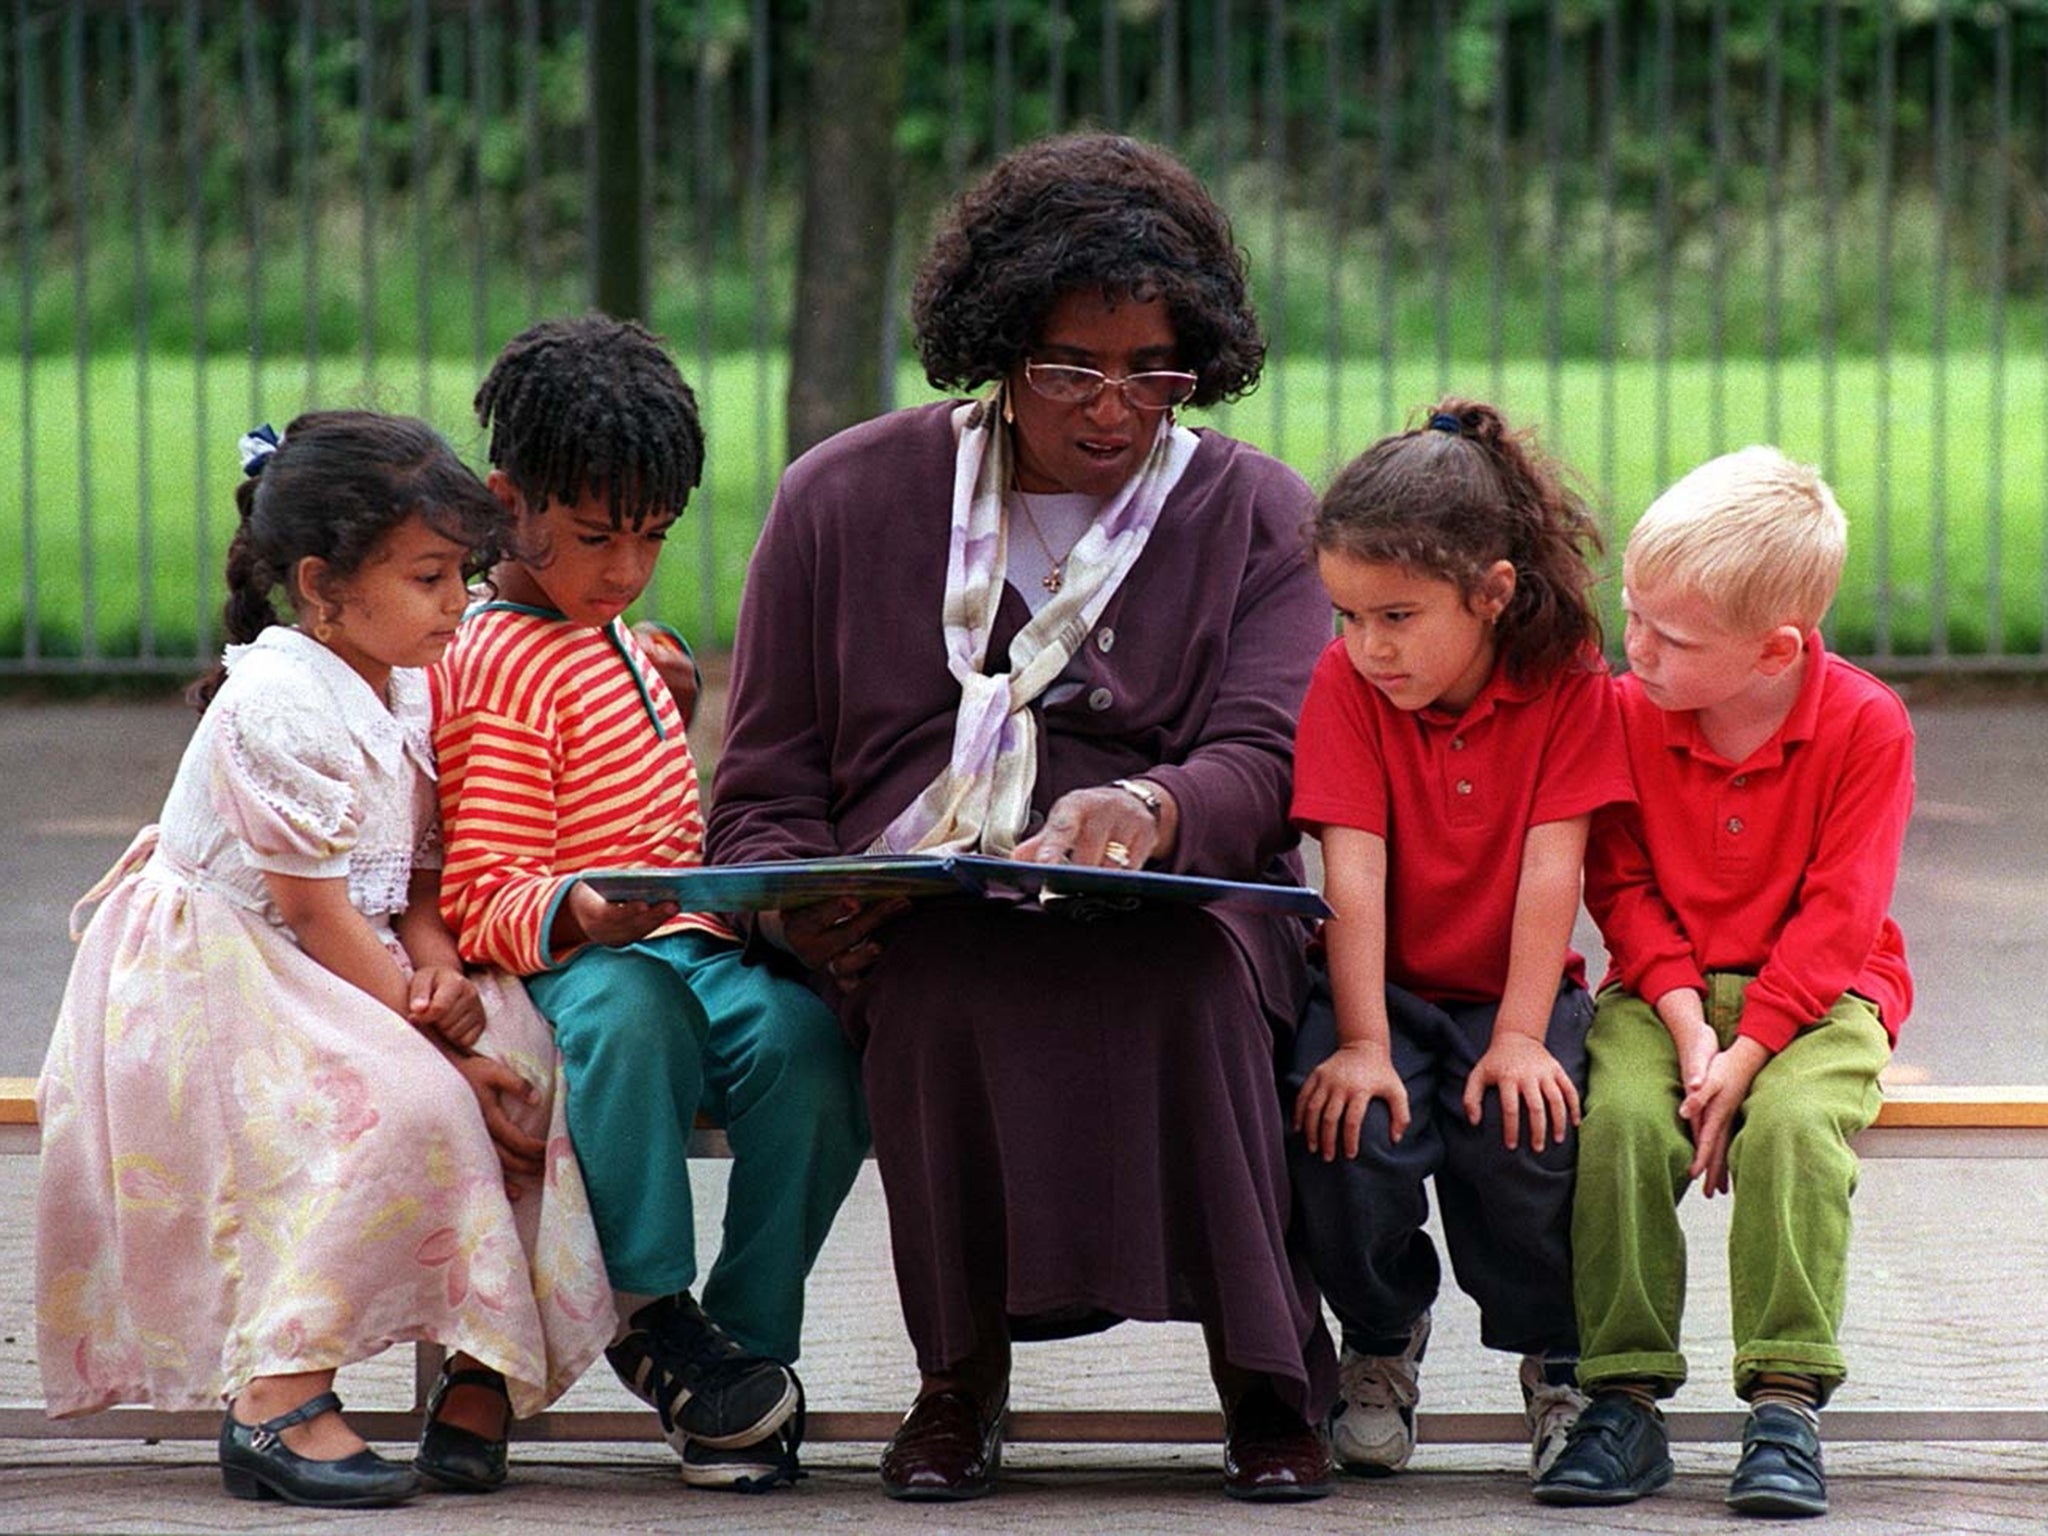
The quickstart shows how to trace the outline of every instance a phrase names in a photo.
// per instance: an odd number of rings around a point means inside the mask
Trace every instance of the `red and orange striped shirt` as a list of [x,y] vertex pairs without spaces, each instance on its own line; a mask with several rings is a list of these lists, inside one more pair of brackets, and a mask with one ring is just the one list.
[[[440,902],[465,960],[493,963],[522,976],[554,968],[568,957],[550,946],[550,927],[576,872],[601,867],[701,864],[703,829],[697,776],[681,717],[671,694],[622,620],[596,630],[543,609],[493,602],[472,612],[431,674],[445,857]],[[695,929],[732,936],[715,916],[684,913],[656,932]]]

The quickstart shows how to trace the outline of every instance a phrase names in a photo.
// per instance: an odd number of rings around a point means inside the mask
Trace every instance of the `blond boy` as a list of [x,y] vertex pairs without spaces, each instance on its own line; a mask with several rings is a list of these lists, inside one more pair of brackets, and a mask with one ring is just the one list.
[[1795,1516],[1826,1512],[1817,1412],[1846,1374],[1837,1336],[1845,1296],[1855,1135],[1876,1116],[1879,1077],[1912,1000],[1901,936],[1888,911],[1913,793],[1913,733],[1903,704],[1885,685],[1825,650],[1817,628],[1838,587],[1846,549],[1845,519],[1823,479],[1771,448],[1754,447],[1703,464],[1659,497],[1630,536],[1623,567],[1628,673],[1615,683],[1639,803],[1595,818],[1586,891],[1613,962],[1589,1036],[1590,1082],[1580,1142],[1573,1233],[1582,1386],[1594,1399],[1535,1496],[1554,1504],[1620,1504],[1657,1490],[1672,1476],[1659,1399],[1672,1395],[1688,1374],[1679,1343],[1686,1257],[1675,1205],[1695,1179],[1706,1196],[1733,1191],[1729,1242],[1735,1390],[1751,1407],[1727,1502],[1741,1512]]

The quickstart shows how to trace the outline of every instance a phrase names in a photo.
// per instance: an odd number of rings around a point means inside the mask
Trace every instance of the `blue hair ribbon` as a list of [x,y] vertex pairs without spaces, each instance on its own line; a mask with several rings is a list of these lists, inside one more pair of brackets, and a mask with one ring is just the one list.
[[281,438],[269,423],[264,423],[241,436],[237,442],[244,476],[254,477],[260,475],[265,466],[281,445]]
[[1461,435],[1463,429],[1461,421],[1456,416],[1446,413],[1437,413],[1431,417],[1427,425],[1429,429],[1453,435]]

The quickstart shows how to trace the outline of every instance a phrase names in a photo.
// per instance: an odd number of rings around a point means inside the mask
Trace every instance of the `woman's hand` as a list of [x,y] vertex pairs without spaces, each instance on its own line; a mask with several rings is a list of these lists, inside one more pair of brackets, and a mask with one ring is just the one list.
[[558,908],[551,935],[558,949],[585,942],[614,946],[636,942],[674,918],[681,909],[675,901],[647,902],[613,902],[606,899],[584,882],[576,882]]
[[770,941],[796,957],[806,968],[828,974],[846,991],[860,982],[883,949],[876,933],[885,924],[910,908],[908,898],[894,897],[863,903],[848,896],[796,908],[760,913],[760,929]]
[[531,1107],[539,1103],[539,1092],[507,1064],[489,1056],[449,1052],[449,1059],[475,1095],[503,1171],[508,1198],[518,1200],[526,1190],[522,1179],[542,1177],[545,1170],[546,1141],[521,1128],[507,1106],[515,1104]]
[[1309,1153],[1333,1162],[1340,1148],[1347,1159],[1357,1157],[1363,1122],[1374,1098],[1385,1101],[1389,1110],[1391,1140],[1398,1143],[1408,1126],[1411,1114],[1404,1084],[1385,1046],[1373,1041],[1342,1045],[1310,1073],[1296,1099],[1292,1117],[1293,1128],[1303,1134]]
[[487,1023],[482,1000],[472,980],[458,968],[444,965],[428,965],[415,969],[410,980],[407,1018],[414,1026],[430,1030],[452,1045],[465,1050],[473,1046],[483,1033]]
[[1177,805],[1167,791],[1146,780],[1162,802],[1157,819],[1138,796],[1110,784],[1072,790],[1054,802],[1039,833],[1017,845],[1013,856],[1018,860],[1138,869],[1170,853],[1178,819]]
[[1497,1031],[1488,1049],[1469,1073],[1462,1102],[1470,1124],[1477,1126],[1482,1118],[1484,1093],[1490,1086],[1498,1090],[1502,1109],[1504,1146],[1514,1150],[1520,1143],[1524,1109],[1528,1114],[1529,1145],[1533,1152],[1542,1152],[1549,1141],[1562,1142],[1581,1117],[1579,1094],[1568,1073],[1538,1038],[1512,1031]]

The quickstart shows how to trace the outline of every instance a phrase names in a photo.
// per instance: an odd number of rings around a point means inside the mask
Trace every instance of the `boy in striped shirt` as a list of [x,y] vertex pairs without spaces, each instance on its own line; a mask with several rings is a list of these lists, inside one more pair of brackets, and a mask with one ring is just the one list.
[[[506,344],[475,398],[489,436],[490,488],[518,519],[520,548],[493,572],[494,597],[471,611],[433,676],[446,863],[441,900],[465,958],[514,970],[555,1027],[568,1081],[570,1134],[587,1184],[621,1323],[608,1358],[629,1387],[654,1407],[692,1485],[761,1490],[794,1476],[802,1391],[789,1367],[798,1354],[805,1278],[867,1149],[856,1061],[827,1005],[798,982],[744,962],[736,935],[714,915],[682,913],[671,903],[609,903],[574,877],[592,867],[701,863],[703,819],[684,719],[654,660],[621,617],[648,585],[664,540],[702,474],[703,438],[694,397],[658,340],[637,324],[592,316],[537,325]],[[726,1127],[733,1154],[723,1242],[698,1304],[688,1140],[700,1109]]]

